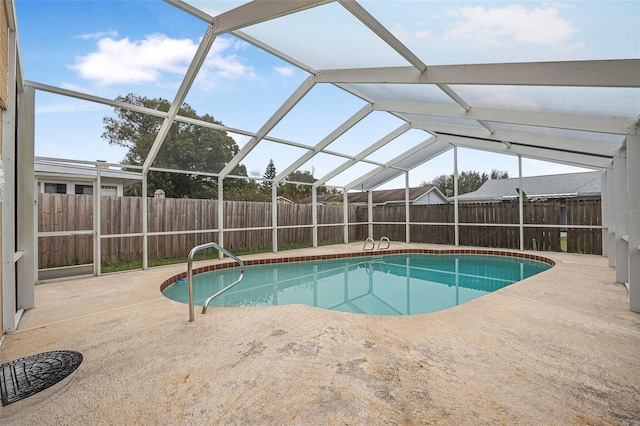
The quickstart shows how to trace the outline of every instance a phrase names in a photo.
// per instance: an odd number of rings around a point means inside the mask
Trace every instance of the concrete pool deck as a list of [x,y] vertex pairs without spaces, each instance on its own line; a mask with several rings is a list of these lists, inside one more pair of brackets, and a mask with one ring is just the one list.
[[[210,308],[204,316],[197,308],[195,322],[188,322],[188,306],[163,297],[158,290],[164,280],[185,270],[183,265],[36,285],[36,308],[25,312],[18,331],[6,335],[0,349],[0,363],[41,352],[66,349],[82,352],[84,361],[68,380],[43,393],[0,408],[0,424],[42,425],[155,424],[299,424],[303,425],[442,424],[638,424],[640,420],[640,314],[630,312],[626,287],[614,283],[614,274],[605,257],[536,252],[557,262],[552,269],[490,294],[445,311],[405,317],[369,316],[333,312],[301,305],[241,308]],[[280,252],[274,256],[362,251],[362,243]],[[450,248],[444,246],[392,243],[392,248]],[[275,255],[242,256],[249,259]]]

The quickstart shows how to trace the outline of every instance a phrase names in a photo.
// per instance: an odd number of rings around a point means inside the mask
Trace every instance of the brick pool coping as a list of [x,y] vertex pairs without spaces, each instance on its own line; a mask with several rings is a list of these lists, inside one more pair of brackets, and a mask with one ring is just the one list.
[[[285,263],[309,261],[338,259],[370,256],[375,253],[377,255],[410,254],[435,254],[439,255],[454,254],[468,254],[491,255],[520,258],[538,261],[554,266],[555,262],[549,258],[533,254],[520,252],[514,252],[502,250],[472,249],[446,249],[442,250],[434,249],[393,249],[395,250],[370,251],[299,256],[243,260],[245,266]],[[205,266],[193,270],[194,275],[207,272],[235,267],[237,266],[237,262],[231,260],[224,262]],[[179,280],[188,278],[186,271],[169,278],[162,283],[160,287],[161,292]]]

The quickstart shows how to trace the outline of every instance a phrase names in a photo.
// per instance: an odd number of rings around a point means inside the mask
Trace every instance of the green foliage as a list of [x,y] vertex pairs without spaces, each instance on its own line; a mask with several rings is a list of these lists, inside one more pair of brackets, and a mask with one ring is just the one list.
[[[235,142],[225,131],[176,121],[172,126],[153,163],[153,167],[187,171],[203,171],[218,173],[238,153],[239,148]],[[109,144],[127,148],[128,152],[123,160],[123,164],[142,165],[149,153],[163,122],[162,118],[123,108],[115,108],[116,118],[108,117],[103,118],[105,130],[102,136]],[[163,189],[168,197],[213,198],[217,196],[217,179],[213,177],[201,176],[185,173],[168,173],[151,171],[148,177],[148,187],[150,195],[157,189]],[[151,99],[131,93],[125,96],[116,98],[117,101],[165,112],[170,109],[170,102],[161,98]],[[185,103],[179,110],[179,115],[216,124],[221,124],[208,114],[199,116],[192,107]],[[225,179],[224,183],[225,191],[230,190],[242,191],[246,185],[246,181],[239,179]],[[240,164],[231,174],[247,177],[246,168]],[[139,195],[140,186],[128,190],[129,195]]]
[[272,184],[271,180],[273,180],[276,176],[277,175],[276,168],[272,159],[270,159],[264,174],[263,177],[266,180],[262,182],[262,186],[265,188],[271,188]]
[[[464,171],[459,174],[458,179],[458,194],[463,194],[475,191],[481,187],[488,179],[504,179],[509,177],[508,172],[495,169],[493,169],[490,174],[484,173],[480,173],[476,171]],[[421,186],[432,185],[438,188],[441,192],[447,196],[453,196],[454,192],[454,178],[453,174],[447,175],[442,174],[438,176],[429,182],[422,182]]]

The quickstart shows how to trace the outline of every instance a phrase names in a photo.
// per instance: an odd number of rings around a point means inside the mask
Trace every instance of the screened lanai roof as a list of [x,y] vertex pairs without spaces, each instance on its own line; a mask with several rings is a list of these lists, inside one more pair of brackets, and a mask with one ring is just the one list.
[[[608,57],[606,47],[585,60],[572,50],[549,49],[531,56],[526,50],[476,49],[481,37],[474,41],[474,27],[459,28],[458,36],[466,31],[470,37],[461,41],[450,35],[450,46],[435,42],[428,36],[442,29],[442,22],[450,17],[450,2],[398,1],[389,9],[389,2],[293,0],[288,1],[220,2],[165,0],[200,23],[204,31],[196,53],[173,99],[174,107],[167,113],[152,112],[166,119],[144,163],[144,171],[151,169],[173,120],[185,121],[176,113],[193,88],[206,59],[213,53],[219,35],[232,35],[307,73],[295,91],[284,93],[275,110],[258,114],[263,117],[254,128],[225,128],[248,138],[238,153],[223,169],[211,171],[222,177],[231,176],[234,168],[262,146],[288,153],[289,163],[276,175],[275,182],[285,180],[290,173],[304,167],[311,159],[322,157],[330,167],[322,171],[314,187],[339,182],[344,189],[372,190],[435,158],[456,146],[526,157],[597,170],[608,168],[617,152],[624,148],[626,135],[636,133],[640,112],[640,34],[636,33],[630,48]],[[323,138],[306,138],[304,134],[281,135],[281,129],[288,121],[299,120],[297,106],[315,102],[327,84],[341,93],[332,107],[345,109],[344,118],[331,123]],[[483,2],[456,9],[460,14],[476,14],[465,22],[484,22],[488,25],[497,18]],[[577,44],[595,43],[594,36],[607,29],[603,20],[593,19],[593,32],[577,36]],[[378,134],[354,137],[362,126],[373,128],[379,124]],[[28,82],[41,90],[69,94],[69,90]],[[533,37],[530,28],[512,32],[515,38]],[[630,13],[637,21],[639,5],[629,2]],[[569,3],[572,13],[583,13],[579,2]],[[547,37],[545,28],[537,28],[539,38]],[[111,101],[95,97],[96,101],[116,105]],[[548,15],[543,19],[552,20],[558,16]],[[546,9],[540,5],[538,12],[544,14]],[[320,106],[314,114],[323,115]]]

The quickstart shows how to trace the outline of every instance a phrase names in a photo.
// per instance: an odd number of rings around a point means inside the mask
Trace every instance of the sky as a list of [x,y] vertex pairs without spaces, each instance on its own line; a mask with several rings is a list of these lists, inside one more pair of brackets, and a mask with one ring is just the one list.
[[[165,2],[152,0],[15,0],[24,78],[32,81],[112,99],[130,93],[152,98],[173,99],[207,27],[205,23]],[[640,58],[640,1],[582,1],[554,2],[508,1],[487,2],[362,0],[361,4],[428,65],[471,63]],[[200,116],[208,113],[227,126],[256,132],[309,74],[231,35],[218,36],[186,100]],[[242,30],[275,46],[316,69],[408,64],[335,3],[270,22]],[[36,98],[36,156],[119,163],[127,151],[110,145],[102,138],[104,117],[114,116],[112,107],[38,91]],[[316,85],[268,135],[313,146],[366,104],[332,85]],[[327,148],[353,156],[403,123],[398,118],[376,111]],[[271,158],[280,172],[307,150],[264,141],[242,161],[250,176],[262,176]],[[458,170],[486,172],[496,169],[518,176],[518,157],[458,148]],[[535,108],[545,103],[522,104],[521,88],[500,88],[491,92],[467,91],[470,99],[491,105]],[[412,187],[453,171],[453,152],[449,151],[409,172]],[[412,130],[370,157],[383,163],[430,136],[424,131]],[[524,176],[572,172],[585,170],[559,164],[523,159]],[[300,167],[321,178],[346,159],[322,153]],[[190,1],[215,16],[242,3],[235,1]],[[375,166],[360,165],[330,181],[333,185],[345,185]],[[573,103],[587,109],[598,107],[596,92],[589,101]],[[632,112],[640,113],[640,96],[636,90],[631,97]],[[387,188],[404,187],[404,176],[383,186]],[[425,89],[425,96],[438,102],[442,94]],[[231,134],[241,147],[249,138]],[[536,96],[527,96],[528,102],[538,102]],[[539,89],[540,99],[549,92]],[[281,28],[288,28],[283,39]]]

